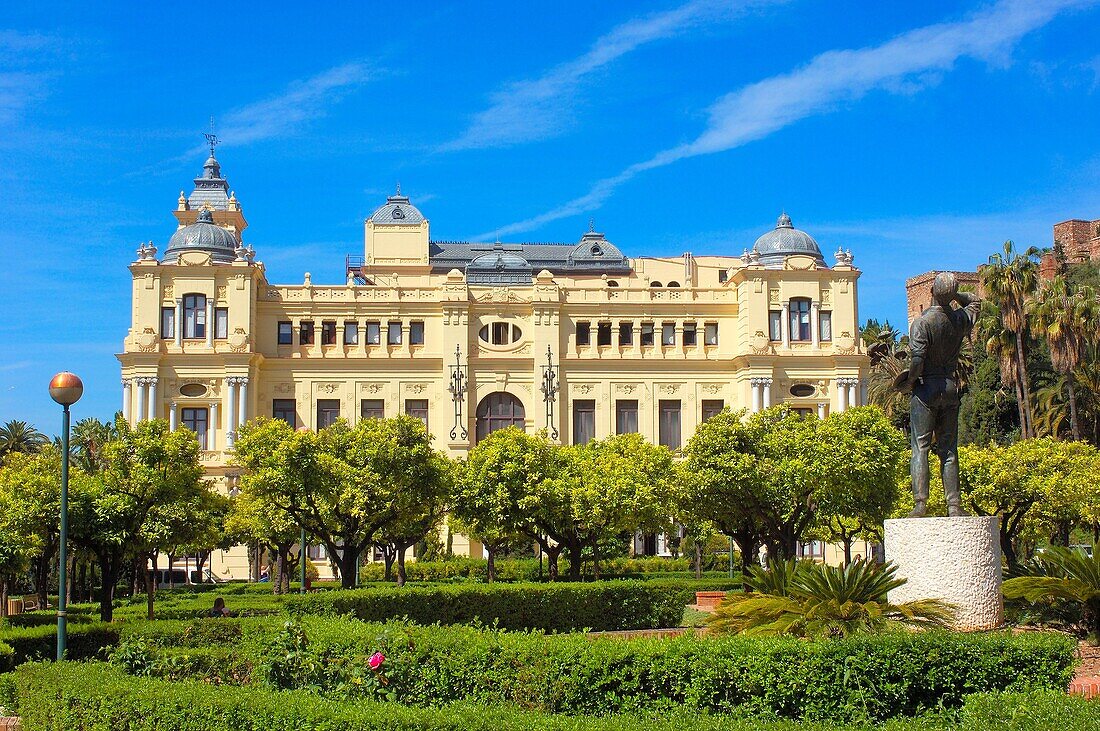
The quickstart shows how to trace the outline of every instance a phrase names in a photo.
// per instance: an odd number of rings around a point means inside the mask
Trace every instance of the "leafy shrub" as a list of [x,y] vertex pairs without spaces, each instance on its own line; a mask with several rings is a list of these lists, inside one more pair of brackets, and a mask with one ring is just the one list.
[[377,621],[404,617],[421,624],[460,624],[478,621],[508,629],[538,629],[556,632],[566,632],[586,629],[617,630],[679,626],[686,605],[692,600],[692,591],[683,584],[674,582],[613,581],[582,584],[504,584],[484,585],[466,584],[339,591],[287,597],[284,604],[288,613],[339,616],[349,614],[360,620]]
[[6,643],[0,641],[0,672],[7,672],[15,666],[14,657],[14,649]]
[[[309,693],[293,692],[256,693],[254,689],[129,677],[102,664],[27,664],[0,685],[0,703],[13,699],[26,728],[95,731],[106,728],[124,728],[130,731],[209,731],[266,731],[275,727],[323,731],[631,731],[640,727],[653,731],[680,731],[688,727],[698,731],[867,731],[867,725],[846,726],[707,715],[684,709],[660,716],[563,717],[513,708],[489,707],[465,703],[438,709],[411,708],[394,703],[365,702],[343,703]],[[876,727],[879,731],[1038,731],[1056,727],[1061,731],[1094,731],[1100,723],[1100,705],[1051,692],[1025,695],[979,695],[968,698],[959,723],[944,715],[911,719],[895,719]]]
[[[11,663],[17,665],[33,660],[56,658],[57,642],[56,626],[41,625],[24,628],[11,628],[0,632],[0,642],[5,643],[12,648]],[[114,625],[102,623],[70,624],[67,629],[66,657],[75,660],[89,659],[101,656],[104,650],[116,646],[119,641],[119,628]]]
[[[465,580],[487,582],[487,559],[457,557],[438,561],[414,561],[406,564],[406,576],[411,581],[446,581]],[[675,559],[659,557],[635,558],[620,558],[603,559],[600,563],[601,578],[644,578],[658,573],[672,578],[686,578],[690,576],[690,562],[686,559]],[[527,582],[538,581],[540,577],[540,563],[538,559],[496,559],[495,564],[498,582]],[[384,581],[383,564],[371,563],[360,568],[361,581]],[[567,571],[567,562],[560,560],[559,565],[562,576]],[[584,576],[594,578],[591,565],[585,567]],[[548,576],[548,565],[543,561],[542,577]]]

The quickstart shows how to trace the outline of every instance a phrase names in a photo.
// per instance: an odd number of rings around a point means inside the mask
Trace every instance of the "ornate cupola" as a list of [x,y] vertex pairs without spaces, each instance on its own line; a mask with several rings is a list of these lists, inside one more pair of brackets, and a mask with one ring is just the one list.
[[365,254],[366,268],[387,274],[397,271],[408,273],[429,271],[429,221],[411,202],[408,196],[402,195],[399,184],[395,194],[387,197],[385,204],[377,208],[365,222]]
[[198,221],[200,211],[207,210],[211,212],[212,222],[229,230],[240,240],[242,233],[248,225],[235,194],[230,189],[229,183],[222,175],[221,166],[215,155],[215,148],[219,141],[215,134],[205,134],[209,147],[209,156],[203,166],[202,174],[193,179],[194,187],[190,195],[186,197],[181,190],[174,214],[181,228]]

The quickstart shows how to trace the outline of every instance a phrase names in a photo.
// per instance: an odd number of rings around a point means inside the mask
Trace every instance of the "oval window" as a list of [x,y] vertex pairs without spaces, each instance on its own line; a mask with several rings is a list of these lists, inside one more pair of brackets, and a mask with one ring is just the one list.
[[485,325],[480,329],[479,334],[479,338],[484,342],[489,342],[489,326]]
[[490,343],[494,345],[507,345],[519,342],[522,336],[521,329],[516,325],[505,322],[494,322],[481,328],[479,332],[479,337],[483,342]]
[[181,386],[179,390],[181,395],[189,397],[200,397],[206,395],[208,389],[204,385],[196,383],[189,383]]
[[808,397],[814,395],[815,389],[812,385],[806,384],[796,384],[790,388],[790,393],[796,397]]

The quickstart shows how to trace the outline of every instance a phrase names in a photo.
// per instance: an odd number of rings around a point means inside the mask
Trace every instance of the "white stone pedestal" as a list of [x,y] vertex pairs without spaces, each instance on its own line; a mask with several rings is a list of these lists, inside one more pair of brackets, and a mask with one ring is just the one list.
[[907,583],[889,593],[888,598],[892,604],[922,599],[941,599],[956,606],[956,630],[971,631],[996,629],[1003,625],[1002,574],[999,538],[999,518],[994,516],[895,519],[885,521],[884,542],[886,560],[897,566],[896,577],[907,579]]

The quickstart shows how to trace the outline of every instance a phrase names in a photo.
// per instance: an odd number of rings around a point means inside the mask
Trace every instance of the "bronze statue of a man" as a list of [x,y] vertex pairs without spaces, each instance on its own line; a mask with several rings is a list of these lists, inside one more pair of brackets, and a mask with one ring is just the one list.
[[[959,384],[957,379],[958,359],[962,344],[972,330],[980,311],[981,300],[972,294],[959,292],[957,280],[951,272],[938,273],[932,287],[933,303],[911,324],[909,345],[911,360],[909,371],[898,378],[898,388],[903,391],[911,391],[911,474],[915,506],[909,517],[925,517],[929,491],[929,453],[933,446],[941,462],[941,474],[946,496],[949,516],[965,516],[960,501],[958,469],[958,444]],[[951,307],[956,301],[960,308]]]

